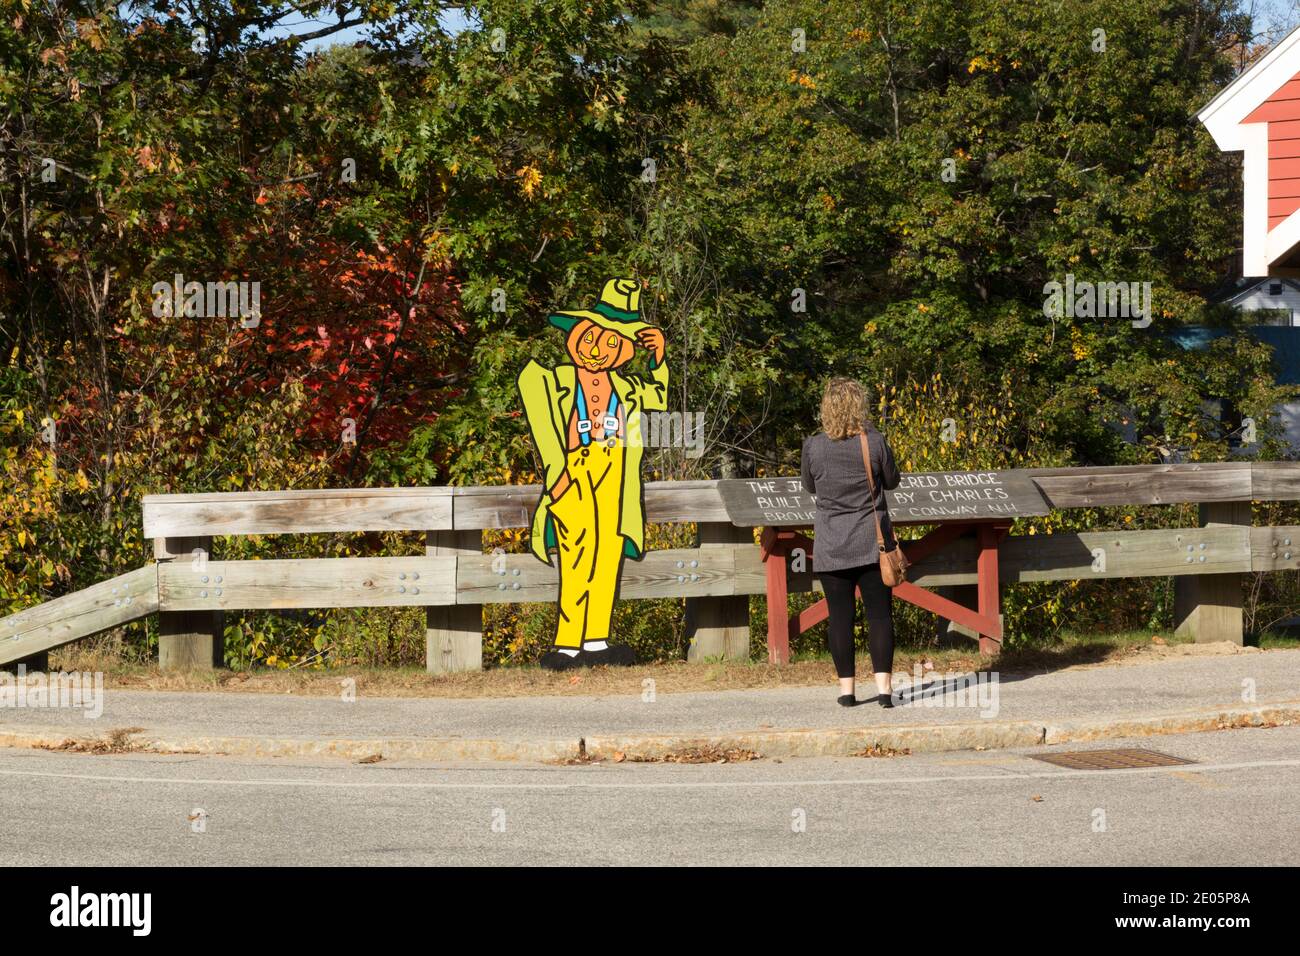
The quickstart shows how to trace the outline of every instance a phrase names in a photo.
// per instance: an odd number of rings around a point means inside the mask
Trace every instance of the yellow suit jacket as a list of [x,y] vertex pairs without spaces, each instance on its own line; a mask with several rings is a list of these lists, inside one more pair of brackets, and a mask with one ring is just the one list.
[[[518,386],[533,442],[542,459],[544,470],[544,486],[533,518],[530,546],[532,553],[549,564],[548,551],[557,544],[550,508],[552,502],[549,492],[565,470],[569,422],[576,399],[576,366],[570,363],[549,370],[531,359],[518,377]],[[629,373],[609,372],[611,384],[626,415],[626,450],[618,527],[625,540],[624,554],[638,560],[644,552],[644,510],[641,468],[643,455],[642,412],[667,410],[668,369],[666,362],[656,366],[652,357],[650,377]]]

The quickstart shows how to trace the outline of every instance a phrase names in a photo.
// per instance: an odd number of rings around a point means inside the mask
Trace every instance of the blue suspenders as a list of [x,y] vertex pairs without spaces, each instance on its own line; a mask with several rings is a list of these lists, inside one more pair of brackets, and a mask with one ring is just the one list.
[[[577,427],[581,443],[584,447],[590,444],[592,424],[588,416],[585,394],[579,381],[576,400],[578,416]],[[618,397],[611,383],[611,396],[607,413],[604,419],[604,430],[606,437],[614,437],[618,429],[617,411],[618,407]]]

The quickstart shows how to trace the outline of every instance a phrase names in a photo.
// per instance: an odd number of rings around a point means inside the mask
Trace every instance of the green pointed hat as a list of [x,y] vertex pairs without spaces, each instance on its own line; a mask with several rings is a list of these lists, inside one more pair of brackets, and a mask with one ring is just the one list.
[[548,315],[548,322],[568,333],[581,319],[588,319],[603,328],[614,331],[635,341],[635,335],[650,325],[640,319],[639,304],[641,288],[640,282],[634,278],[621,277],[607,280],[597,303],[591,310],[561,310]]

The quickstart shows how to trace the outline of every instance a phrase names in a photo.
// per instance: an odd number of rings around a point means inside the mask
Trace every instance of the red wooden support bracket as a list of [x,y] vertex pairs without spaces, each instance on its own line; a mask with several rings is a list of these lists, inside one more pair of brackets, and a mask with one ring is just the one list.
[[812,554],[812,540],[798,530],[764,527],[760,535],[760,550],[765,566],[768,618],[768,645],[770,662],[780,664],[789,663],[789,639],[792,621],[796,634],[802,632],[797,619],[789,617],[787,558],[794,548],[803,548],[810,558]]
[[767,595],[769,662],[776,664],[785,664],[789,662],[789,628],[786,556],[781,551],[769,549],[764,558],[766,575]]
[[982,524],[978,531],[979,555],[977,562],[978,596],[977,605],[979,616],[993,623],[992,629],[977,628],[981,654],[993,654],[1000,650],[1003,634],[1000,610],[999,564],[998,547],[1000,540],[1009,529],[1009,525]]
[[[979,550],[977,562],[977,607],[972,609],[906,581],[893,589],[894,596],[979,633],[980,653],[993,654],[1000,650],[1003,634],[1000,607],[998,545],[1010,528],[1010,523],[979,521],[943,523],[918,540],[903,546],[910,563],[916,564],[969,531],[975,531]],[[789,662],[789,639],[826,619],[829,609],[824,599],[793,615],[788,612],[788,579],[787,558],[793,547],[803,548],[810,559],[813,555],[813,541],[797,530],[766,527],[761,531],[760,546],[765,567],[767,590],[769,661],[781,664]]]

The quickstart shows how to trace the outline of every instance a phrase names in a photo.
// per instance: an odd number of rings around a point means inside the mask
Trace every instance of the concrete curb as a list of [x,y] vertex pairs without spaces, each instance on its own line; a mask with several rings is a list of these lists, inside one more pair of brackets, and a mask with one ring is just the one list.
[[977,749],[992,750],[1117,738],[1206,731],[1242,727],[1300,723],[1300,700],[1278,704],[1149,715],[1134,715],[1065,721],[1047,725],[1035,722],[988,722],[923,726],[883,726],[849,729],[749,732],[714,735],[631,736],[587,737],[585,750],[590,757],[609,758],[619,751],[630,757],[659,757],[674,751],[707,746],[753,750],[766,757],[847,756],[874,747],[909,750],[914,753]]
[[[295,737],[219,736],[139,732],[130,734],[124,747],[108,752],[151,752],[266,757],[333,757],[356,760],[379,754],[388,760],[557,762],[585,756],[589,759],[655,759],[677,751],[696,748],[745,749],[767,757],[847,756],[876,746],[918,753],[978,749],[989,750],[1245,727],[1300,723],[1300,700],[1273,704],[1172,713],[1069,720],[1049,724],[1028,721],[770,731],[741,731],[715,734],[601,735],[582,738],[528,738],[507,740],[442,738],[324,739]],[[103,743],[108,736],[36,728],[17,731],[0,731],[0,747],[70,749]]]
[[769,757],[846,756],[874,747],[920,752],[1027,747],[1042,743],[1044,726],[1031,722],[1002,722],[982,724],[957,724],[895,727],[887,726],[809,730],[738,732],[706,735],[623,735],[586,738],[586,750],[589,757],[609,759],[619,752],[630,758],[657,758],[676,751],[695,748],[744,749]]
[[[378,754],[385,758],[434,761],[557,761],[577,756],[580,751],[579,741],[568,739],[524,739],[512,740],[437,738],[332,739],[255,736],[209,736],[168,733],[154,735],[144,731],[129,735],[129,744],[110,753],[138,752],[263,757],[335,757],[358,760]],[[33,729],[20,731],[0,731],[0,747],[54,749],[75,749],[104,742],[108,735],[71,733],[63,729]]]
[[1045,727],[1043,743],[1048,744],[1089,741],[1094,739],[1198,732],[1300,723],[1300,700],[1252,707],[1230,708],[1164,715],[1132,716],[1103,719],[1064,721]]

